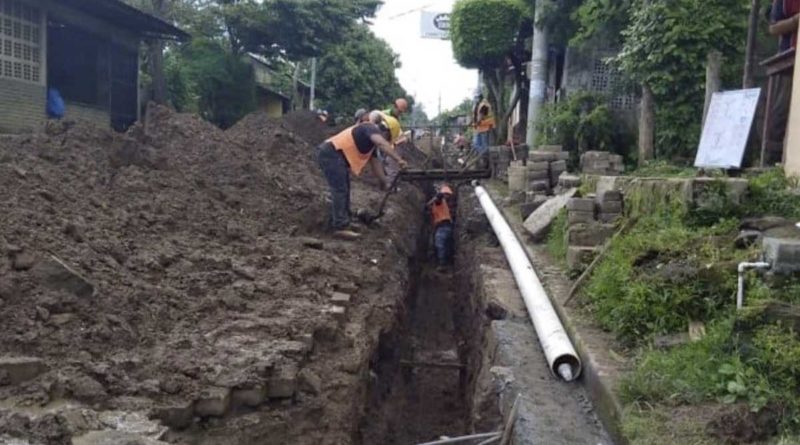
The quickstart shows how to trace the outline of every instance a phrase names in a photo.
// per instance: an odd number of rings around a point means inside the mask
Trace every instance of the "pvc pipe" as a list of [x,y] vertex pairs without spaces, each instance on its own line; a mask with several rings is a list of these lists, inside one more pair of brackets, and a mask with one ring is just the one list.
[[737,310],[741,310],[743,308],[744,298],[744,272],[748,269],[768,269],[772,266],[768,263],[764,262],[743,262],[738,264],[737,271],[738,271],[737,294],[736,304],[737,306]]
[[438,445],[453,444],[463,442],[496,437],[499,438],[502,434],[498,432],[493,432],[491,433],[484,433],[458,437],[442,439],[437,441],[429,442],[422,443],[417,445]]
[[559,376],[568,382],[578,378],[582,369],[582,364],[555,310],[524,249],[484,188],[476,185],[475,192],[498,239],[506,256],[543,350],[549,366],[554,375]]

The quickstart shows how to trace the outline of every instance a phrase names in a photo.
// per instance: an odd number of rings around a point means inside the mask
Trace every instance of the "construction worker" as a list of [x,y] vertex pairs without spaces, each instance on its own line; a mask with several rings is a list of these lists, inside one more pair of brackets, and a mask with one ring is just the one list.
[[370,114],[366,109],[362,108],[358,110],[357,110],[354,116],[354,123],[359,124],[357,123],[368,122],[369,120],[369,114]]
[[404,113],[408,112],[409,105],[407,100],[403,98],[398,98],[391,107],[383,111],[384,113],[393,117],[399,121]]
[[485,160],[488,156],[489,146],[489,135],[491,131],[495,126],[495,120],[491,106],[481,93],[478,93],[476,97],[476,104],[473,109],[472,121],[474,134],[473,147],[480,157]]
[[453,219],[451,213],[450,205],[448,201],[453,195],[452,189],[446,184],[442,184],[439,188],[437,194],[427,203],[431,213],[431,219],[434,230],[434,246],[436,251],[437,261],[440,268],[445,266],[452,261],[453,249]]
[[374,156],[376,148],[396,161],[402,169],[408,165],[395,151],[391,142],[391,129],[380,112],[371,112],[369,122],[359,123],[346,129],[319,145],[316,151],[319,165],[329,185],[332,201],[330,224],[336,237],[349,240],[360,238],[360,234],[351,227],[350,194],[350,173],[359,176],[366,164],[370,165],[374,173],[382,182],[387,189],[389,185],[379,160]]
[[[399,120],[390,115],[383,113],[383,118],[390,130],[390,140],[396,151],[398,145],[406,141],[406,139],[402,133],[402,129]],[[395,184],[395,180],[399,174],[401,169],[399,164],[393,159],[389,157],[383,159],[388,183],[391,184]]]

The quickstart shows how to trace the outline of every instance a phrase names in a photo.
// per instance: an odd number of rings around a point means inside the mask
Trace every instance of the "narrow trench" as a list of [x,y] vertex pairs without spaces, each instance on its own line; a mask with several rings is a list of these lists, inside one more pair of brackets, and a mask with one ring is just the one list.
[[471,312],[463,309],[470,303],[470,295],[458,294],[465,287],[457,285],[459,280],[454,265],[443,271],[437,270],[432,246],[430,227],[425,227],[419,237],[419,255],[411,261],[412,279],[406,300],[406,309],[394,330],[383,335],[371,366],[371,380],[368,403],[360,429],[362,444],[408,445],[434,440],[442,436],[458,436],[467,434],[470,426],[469,411],[468,381],[470,377],[466,356],[470,339],[464,337],[471,331],[465,327],[473,325],[464,317]]

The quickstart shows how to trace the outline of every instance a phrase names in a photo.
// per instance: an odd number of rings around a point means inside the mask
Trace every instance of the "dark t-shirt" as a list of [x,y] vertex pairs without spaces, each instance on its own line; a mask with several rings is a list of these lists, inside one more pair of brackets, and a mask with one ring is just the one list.
[[[772,5],[771,12],[771,22],[773,23],[793,17],[796,13],[800,12],[800,0],[775,0]],[[797,32],[793,33],[781,35],[779,39],[779,51],[784,51],[796,46],[797,38]]]
[[358,149],[362,154],[366,154],[375,148],[375,144],[372,142],[371,137],[376,134],[380,135],[382,134],[380,128],[376,125],[369,123],[364,123],[353,128],[352,133]]

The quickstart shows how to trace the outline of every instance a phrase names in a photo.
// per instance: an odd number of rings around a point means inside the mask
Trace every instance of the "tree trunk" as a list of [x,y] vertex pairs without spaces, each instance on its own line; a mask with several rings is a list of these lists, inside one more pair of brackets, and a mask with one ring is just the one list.
[[749,21],[745,55],[745,60],[742,85],[745,89],[754,87],[755,56],[757,48],[758,18],[760,7],[760,0],[751,0],[751,7],[749,15]]
[[654,99],[652,91],[648,85],[642,85],[642,92],[641,107],[639,123],[639,134],[638,149],[639,157],[638,161],[640,166],[654,158],[654,137],[655,115],[655,108]]
[[721,79],[720,77],[722,61],[722,55],[718,50],[713,50],[708,53],[707,60],[705,90],[705,98],[703,116],[703,127],[707,116],[713,93],[715,93],[721,90]]
[[[149,73],[151,77],[152,100],[157,103],[163,105],[167,103],[167,90],[166,79],[164,71],[164,42],[161,40],[149,40],[148,45]],[[166,0],[153,0],[153,10],[155,15],[160,18],[164,18],[166,14]]]
[[[302,99],[299,92],[299,77],[301,69],[301,65],[300,62],[297,62],[293,73],[292,82],[292,97],[290,107],[291,110],[296,110],[302,107]],[[301,103],[298,105],[298,99],[300,99]]]
[[484,70],[484,80],[489,93],[487,98],[492,107],[495,118],[495,131],[494,129],[495,144],[498,144],[506,140],[508,132],[508,105],[505,100],[505,94],[506,80],[503,74],[503,69],[497,69],[493,70]]

